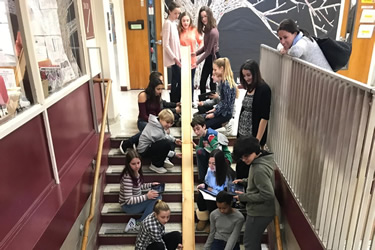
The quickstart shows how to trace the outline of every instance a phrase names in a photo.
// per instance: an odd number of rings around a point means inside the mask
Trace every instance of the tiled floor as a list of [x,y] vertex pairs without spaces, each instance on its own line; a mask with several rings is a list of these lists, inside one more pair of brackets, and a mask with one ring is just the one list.
[[[119,98],[116,105],[118,105],[120,114],[118,119],[114,122],[110,123],[110,127],[111,133],[113,137],[127,137],[133,135],[138,132],[137,126],[136,124],[138,116],[138,107],[137,100],[138,94],[143,90],[131,90],[129,91],[124,91],[120,93]],[[245,91],[241,89],[238,100],[236,98],[235,107],[236,107],[235,118],[231,122],[233,126],[232,129],[233,132],[228,135],[236,135],[238,118],[243,96]],[[161,97],[165,100],[169,100],[169,94],[167,90],[164,90]],[[218,131],[226,133],[225,128],[219,128]],[[197,100],[198,90],[195,90],[195,100]],[[198,110],[193,110],[193,113],[197,111]]]

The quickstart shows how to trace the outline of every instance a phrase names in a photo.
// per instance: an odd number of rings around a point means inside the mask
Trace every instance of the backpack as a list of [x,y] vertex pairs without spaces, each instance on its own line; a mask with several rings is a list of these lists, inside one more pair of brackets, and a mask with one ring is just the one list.
[[333,40],[330,38],[321,38],[313,37],[315,41],[316,41],[327,60],[333,71],[335,72],[346,66],[350,58],[352,47],[351,43],[340,41]]

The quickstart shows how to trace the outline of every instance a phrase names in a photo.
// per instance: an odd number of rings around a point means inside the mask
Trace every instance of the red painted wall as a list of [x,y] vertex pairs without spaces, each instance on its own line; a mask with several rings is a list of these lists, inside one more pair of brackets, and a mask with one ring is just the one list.
[[[51,131],[61,184],[57,186],[53,177],[45,133],[43,119],[41,115],[33,119],[0,141],[0,160],[1,164],[0,185],[0,219],[1,223],[0,230],[0,249],[59,249],[91,191],[93,171],[90,164],[96,155],[99,137],[94,130],[89,94],[88,83],[86,83],[48,109]],[[103,171],[108,164],[105,156],[102,161]],[[104,152],[109,152],[109,143],[107,141]]]
[[74,154],[77,148],[82,144],[89,134],[94,129],[93,120],[91,113],[91,108],[88,84],[84,84],[79,88],[48,109],[48,113],[55,152],[58,170],[61,171],[66,163],[74,158]]
[[2,242],[8,233],[15,233],[17,229],[12,227],[18,224],[22,224],[27,218],[21,218],[31,206],[37,201],[38,197],[42,195],[46,188],[53,180],[49,155],[42,117],[39,115],[23,126],[7,136],[0,141],[0,198],[0,219],[1,223],[0,230],[0,241]]

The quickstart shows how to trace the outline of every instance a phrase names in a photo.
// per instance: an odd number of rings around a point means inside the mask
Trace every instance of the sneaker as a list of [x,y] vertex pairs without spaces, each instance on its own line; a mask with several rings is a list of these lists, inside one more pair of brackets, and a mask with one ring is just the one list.
[[168,157],[167,157],[164,162],[164,167],[167,168],[173,168],[174,166],[174,164],[170,161]]
[[167,158],[168,156],[167,160],[168,158],[172,158],[176,155],[175,151],[170,150],[168,153]]
[[150,170],[154,171],[154,172],[162,174],[167,172],[167,170],[163,167],[157,167],[152,164],[151,164],[149,168],[150,168]]
[[135,228],[136,224],[136,220],[133,218],[131,218],[128,222],[125,228],[125,232],[129,232],[131,230]]
[[137,220],[135,227],[129,230],[128,233],[132,233],[137,234],[140,232],[141,222],[138,222]]
[[132,146],[130,141],[128,140],[124,140],[122,141],[121,142],[119,147],[119,151],[120,150],[122,154],[125,154],[126,150]]

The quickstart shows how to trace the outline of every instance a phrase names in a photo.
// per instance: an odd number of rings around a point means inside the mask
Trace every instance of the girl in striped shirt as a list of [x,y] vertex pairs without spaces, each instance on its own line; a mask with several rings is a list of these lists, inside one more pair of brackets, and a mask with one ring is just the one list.
[[[140,226],[140,222],[148,215],[152,212],[155,202],[159,199],[161,199],[161,195],[156,191],[149,188],[155,185],[161,184],[157,182],[147,183],[143,183],[143,174],[141,166],[141,159],[139,154],[135,150],[131,149],[127,153],[125,159],[125,167],[121,175],[119,202],[124,212],[133,214],[138,213],[144,213],[138,221],[133,218],[130,219],[125,229],[126,232],[131,231],[138,231]],[[146,190],[150,189],[146,194],[142,194],[142,190]]]

